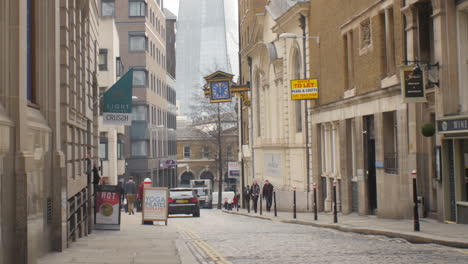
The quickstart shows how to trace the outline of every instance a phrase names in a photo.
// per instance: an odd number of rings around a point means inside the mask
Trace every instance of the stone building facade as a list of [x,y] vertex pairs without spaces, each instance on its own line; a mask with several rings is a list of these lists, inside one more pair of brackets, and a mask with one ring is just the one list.
[[[436,138],[435,147],[441,149],[439,168],[440,170],[435,173],[437,197],[438,219],[442,221],[447,221],[468,224],[468,73],[468,1],[464,0],[451,1],[445,0],[433,0],[427,3],[416,1],[409,1],[405,10],[405,15],[415,30],[417,29],[418,15],[430,4],[429,12],[432,19],[432,30],[431,34],[433,39],[432,45],[431,62],[439,62],[441,68],[431,71],[435,81],[440,83],[434,90],[436,101],[435,108],[438,132]],[[415,38],[409,42],[410,48],[415,45],[417,39]],[[414,32],[409,31],[410,37],[418,36]]]
[[[189,186],[190,180],[197,179],[208,179],[212,180],[214,191],[218,190],[219,169],[217,158],[218,152],[217,143],[217,139],[208,133],[194,126],[178,127],[177,134],[177,159],[178,169],[177,173],[179,186]],[[222,146],[222,158],[224,179],[224,186],[225,190],[239,190],[240,184],[240,179],[227,179],[227,162],[235,162],[238,158],[238,145],[237,128],[224,130],[221,136]]]
[[94,103],[97,98],[97,65],[98,3],[94,0],[53,0],[43,1],[21,0],[7,0],[0,3],[0,35],[5,36],[0,39],[0,217],[0,263],[36,263],[37,258],[52,250],[62,250],[72,242],[89,233],[92,220],[90,197],[91,192],[88,174],[92,160],[97,158],[97,109]]
[[[242,131],[244,141],[241,156],[244,160],[245,185],[250,184],[254,178],[260,182],[267,179],[276,187],[279,210],[292,210],[293,188],[297,189],[298,210],[306,210],[310,204],[306,165],[306,138],[305,103],[290,100],[289,86],[290,80],[299,79],[304,77],[303,48],[303,42],[299,39],[282,39],[278,36],[283,33],[293,33],[297,35],[302,35],[302,30],[299,26],[299,20],[301,16],[309,17],[310,9],[310,3],[306,1],[240,1],[241,15],[241,55],[242,75],[241,79],[243,83],[250,82],[252,90],[250,95],[251,107],[243,110]],[[306,51],[310,43],[306,43]],[[305,63],[308,64],[308,56]]]

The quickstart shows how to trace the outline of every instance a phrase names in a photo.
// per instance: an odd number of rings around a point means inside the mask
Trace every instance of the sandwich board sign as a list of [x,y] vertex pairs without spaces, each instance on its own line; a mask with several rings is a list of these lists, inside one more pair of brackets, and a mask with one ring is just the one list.
[[120,214],[121,208],[120,193],[120,189],[118,186],[108,185],[96,185],[95,205],[95,209],[94,218],[95,229],[108,230],[120,230],[121,215]]
[[150,187],[145,187],[143,192],[142,215],[142,222],[150,221],[163,221],[167,226],[168,214],[168,188]]

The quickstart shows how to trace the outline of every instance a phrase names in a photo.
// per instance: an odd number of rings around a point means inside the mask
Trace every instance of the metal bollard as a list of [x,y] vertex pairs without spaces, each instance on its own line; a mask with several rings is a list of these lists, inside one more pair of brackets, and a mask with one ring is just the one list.
[[420,231],[419,214],[418,209],[417,190],[417,184],[416,180],[417,172],[416,170],[413,170],[411,174],[412,175],[413,189],[413,194],[414,212],[414,231]]
[[259,204],[260,208],[259,209],[260,215],[262,215],[262,205],[263,195],[261,194],[259,195],[260,201],[260,206]]
[[314,220],[318,220],[317,203],[317,184],[314,183],[313,186],[313,200],[314,216]]
[[275,218],[277,216],[277,212],[276,199],[276,192],[274,188],[273,193],[273,197],[274,201],[273,199],[274,205],[274,214]]
[[294,187],[293,192],[293,218],[295,219],[297,218],[296,211],[296,187]]
[[333,209],[333,215],[334,217],[333,222],[336,223],[338,222],[337,209],[336,191],[336,187],[337,183],[336,178],[333,182],[333,204],[334,202]]

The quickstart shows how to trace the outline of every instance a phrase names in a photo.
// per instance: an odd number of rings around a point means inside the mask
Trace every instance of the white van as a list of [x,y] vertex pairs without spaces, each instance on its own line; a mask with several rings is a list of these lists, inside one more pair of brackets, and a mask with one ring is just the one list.
[[[235,195],[235,193],[231,191],[227,192],[222,192],[222,205],[224,205],[224,201],[226,197],[228,199],[228,203],[231,204],[233,203],[233,199]],[[218,201],[218,192],[214,192],[212,193],[213,205],[215,207],[217,207]]]

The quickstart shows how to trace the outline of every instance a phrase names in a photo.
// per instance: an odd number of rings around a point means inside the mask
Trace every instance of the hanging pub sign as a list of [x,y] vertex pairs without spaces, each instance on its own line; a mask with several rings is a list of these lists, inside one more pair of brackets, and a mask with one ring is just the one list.
[[302,80],[291,80],[291,99],[294,100],[306,100],[317,99],[319,98],[319,94],[318,79],[304,79]]
[[425,76],[423,71],[417,66],[403,66],[401,72],[401,77],[402,93],[405,103],[427,102],[425,94],[425,81],[424,83]]
[[104,93],[103,108],[103,123],[107,125],[125,125],[130,126],[132,120],[131,116],[132,110],[132,100],[133,78],[133,70],[129,70],[126,74],[119,79],[113,86]]
[[120,189],[118,186],[110,185],[96,185],[95,204],[95,211],[94,216],[95,229],[108,230],[120,230],[120,214],[121,208],[120,193]]

